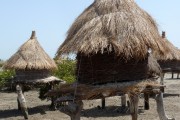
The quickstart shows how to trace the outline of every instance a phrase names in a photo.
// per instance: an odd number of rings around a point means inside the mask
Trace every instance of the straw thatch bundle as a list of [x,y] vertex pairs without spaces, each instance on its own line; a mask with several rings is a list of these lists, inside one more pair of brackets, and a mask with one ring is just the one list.
[[128,59],[134,58],[139,59],[145,58],[147,53],[148,48],[150,48],[154,51],[156,51],[161,55],[165,55],[168,50],[164,42],[160,38],[157,27],[155,22],[150,15],[140,8],[138,6],[133,0],[95,0],[76,20],[72,25],[68,32],[68,35],[64,43],[58,48],[57,57],[63,54],[74,53],[78,53],[80,52],[87,55],[93,53],[98,53],[100,50],[102,54],[106,51],[110,52],[115,51],[116,55],[123,55],[123,58]]
[[22,45],[16,53],[5,63],[4,68],[6,69],[10,69],[23,70],[52,70],[57,68],[56,64],[55,63],[48,55],[43,49],[37,40],[36,36],[35,35],[35,31],[33,31],[30,39]]
[[166,35],[164,31],[162,33],[162,40],[165,41],[165,42],[169,48],[170,50],[170,52],[165,56],[160,56],[156,53],[154,54],[156,57],[158,61],[158,62],[163,70],[166,71],[171,71],[177,69],[175,70],[179,69],[180,71],[180,50],[177,48],[170,42],[168,40],[166,37]]

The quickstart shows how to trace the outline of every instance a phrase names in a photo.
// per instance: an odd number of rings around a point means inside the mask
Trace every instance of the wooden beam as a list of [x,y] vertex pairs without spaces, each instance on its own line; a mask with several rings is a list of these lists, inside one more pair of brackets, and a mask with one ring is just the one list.
[[157,111],[159,115],[160,120],[176,120],[173,118],[168,118],[168,117],[165,112],[163,100],[163,93],[159,93],[161,94],[157,94],[155,98],[157,105]]
[[[85,100],[100,99],[104,97],[116,96],[118,92],[123,94],[131,91],[131,89],[136,88],[137,88],[141,91],[140,92],[144,90],[147,86],[151,86],[152,89],[158,89],[163,86],[159,85],[157,82],[149,81],[151,82],[137,81],[129,81],[129,82],[111,83],[100,85],[91,85],[81,84],[77,84],[75,88],[74,84],[66,85],[59,86],[61,87],[61,89],[48,92],[46,95],[50,97],[53,96],[66,95],[64,96],[71,95],[75,96],[75,99],[80,100]],[[74,94],[75,89],[77,91],[75,95]]]
[[[25,119],[28,119],[28,112],[25,98],[22,91],[22,87],[20,85],[16,85],[16,89],[18,97],[17,99],[18,99],[21,109],[22,112]],[[19,109],[19,108],[18,107],[18,109]]]

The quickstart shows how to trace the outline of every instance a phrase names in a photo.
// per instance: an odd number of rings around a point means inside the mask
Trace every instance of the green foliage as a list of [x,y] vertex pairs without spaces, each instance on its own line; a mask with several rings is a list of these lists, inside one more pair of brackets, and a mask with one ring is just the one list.
[[10,79],[12,79],[15,74],[15,72],[11,70],[3,70],[5,71],[0,71],[0,88],[5,87],[8,83]]
[[56,76],[63,80],[64,80],[68,83],[70,83],[74,82],[76,77],[75,76],[76,62],[77,61],[73,60],[68,59],[66,60],[62,60],[62,61],[58,63],[58,70],[54,72],[54,76]]
[[0,59],[0,69],[3,65],[4,63],[4,61]]
[[[71,83],[75,81],[75,76],[76,62],[75,60],[67,59],[68,60],[63,60],[61,61],[55,60],[57,64],[58,68],[57,70],[53,72],[53,75],[61,79],[66,81],[67,83]],[[47,84],[48,85],[41,86],[39,92],[39,97],[41,100],[45,100],[47,97],[46,95],[45,97],[45,93],[46,93],[50,90],[51,86]],[[54,86],[56,90],[56,86],[58,89],[59,85],[55,86]]]

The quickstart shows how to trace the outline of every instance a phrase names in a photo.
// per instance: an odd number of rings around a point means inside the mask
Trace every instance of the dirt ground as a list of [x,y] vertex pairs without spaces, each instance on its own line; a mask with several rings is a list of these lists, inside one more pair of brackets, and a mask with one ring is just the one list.
[[[82,101],[84,102],[84,108],[81,114],[82,114],[81,120],[131,120],[131,118],[129,114],[129,112],[122,113],[121,110],[121,104],[120,97],[118,96],[116,97],[111,97],[106,99],[106,109],[102,110],[97,107],[101,105],[101,100],[86,101]],[[70,120],[70,117],[59,111],[58,110],[54,111],[49,110],[48,106],[49,108],[50,101],[41,101],[38,97],[38,91],[31,91],[25,93],[25,99],[26,97],[29,113],[29,120]],[[176,118],[176,120],[180,120],[180,95],[179,97],[180,91],[180,78],[179,80],[175,79],[168,79],[171,77],[168,73],[166,76],[165,83],[166,87],[167,86],[165,90],[164,99],[165,109],[168,116]],[[23,120],[23,117],[20,110],[19,112],[17,109],[17,103],[16,99],[17,97],[16,93],[8,93],[0,92],[0,120]],[[144,109],[143,105],[144,101],[141,97],[139,105],[139,120],[159,120],[158,115],[156,111],[156,105],[155,100],[151,98],[150,101],[150,110],[144,110]]]

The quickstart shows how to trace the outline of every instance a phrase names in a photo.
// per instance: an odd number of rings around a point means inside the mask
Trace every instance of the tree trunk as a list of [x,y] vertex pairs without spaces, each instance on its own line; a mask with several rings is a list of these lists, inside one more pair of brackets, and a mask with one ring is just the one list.
[[[19,85],[17,85],[16,88],[18,96],[18,100],[20,105],[21,110],[25,119],[28,119],[28,112],[25,98],[24,97],[22,90],[22,87]],[[19,108],[18,107],[18,109],[19,109]]]

